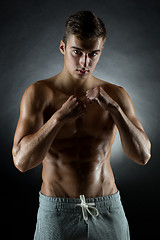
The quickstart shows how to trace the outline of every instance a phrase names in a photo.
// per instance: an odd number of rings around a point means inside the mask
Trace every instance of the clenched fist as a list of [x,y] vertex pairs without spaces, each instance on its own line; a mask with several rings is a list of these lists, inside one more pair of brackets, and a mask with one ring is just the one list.
[[79,99],[73,95],[71,95],[68,99],[62,106],[59,111],[60,111],[61,117],[61,119],[66,120],[76,119],[77,118],[84,115],[86,112],[86,105]]
[[110,110],[108,109],[112,106],[114,106],[115,102],[104,90],[102,87],[98,86],[95,87],[90,89],[86,91],[86,96],[89,102],[96,102],[101,106],[103,110]]

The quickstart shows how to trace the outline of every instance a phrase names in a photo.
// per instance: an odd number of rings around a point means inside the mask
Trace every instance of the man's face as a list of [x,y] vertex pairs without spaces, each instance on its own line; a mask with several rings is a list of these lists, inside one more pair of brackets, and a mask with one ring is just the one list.
[[98,63],[103,47],[103,40],[102,38],[91,40],[83,40],[79,38],[75,35],[70,35],[67,41],[67,45],[65,49],[65,45],[63,41],[62,40],[60,46],[60,50],[64,56],[64,64],[65,68],[73,78],[78,79],[86,79],[91,75],[95,68],[97,63]]

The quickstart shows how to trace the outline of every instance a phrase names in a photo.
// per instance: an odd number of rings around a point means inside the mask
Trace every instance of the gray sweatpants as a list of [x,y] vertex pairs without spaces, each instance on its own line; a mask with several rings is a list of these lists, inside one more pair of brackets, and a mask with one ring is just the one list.
[[82,194],[80,198],[62,198],[48,197],[43,195],[39,192],[39,201],[40,203],[37,216],[37,220],[36,229],[34,237],[34,240],[88,240],[86,239],[95,240],[128,240],[130,239],[128,222],[127,221],[120,198],[120,194],[119,191],[115,194],[103,197],[91,198],[85,198]]

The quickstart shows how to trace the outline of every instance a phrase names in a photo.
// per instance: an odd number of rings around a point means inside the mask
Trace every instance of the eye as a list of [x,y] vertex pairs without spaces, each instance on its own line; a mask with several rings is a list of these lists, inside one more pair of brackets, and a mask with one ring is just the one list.
[[98,55],[98,53],[97,52],[93,52],[89,54],[91,56],[89,57],[94,57]]
[[78,55],[79,54],[80,56],[81,52],[77,50],[72,51],[74,52],[74,54]]

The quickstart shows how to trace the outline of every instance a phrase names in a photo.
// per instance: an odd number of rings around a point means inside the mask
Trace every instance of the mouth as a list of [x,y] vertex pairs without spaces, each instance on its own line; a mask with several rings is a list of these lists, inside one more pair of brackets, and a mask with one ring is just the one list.
[[77,69],[78,73],[81,74],[86,74],[90,71],[88,70],[87,70]]

